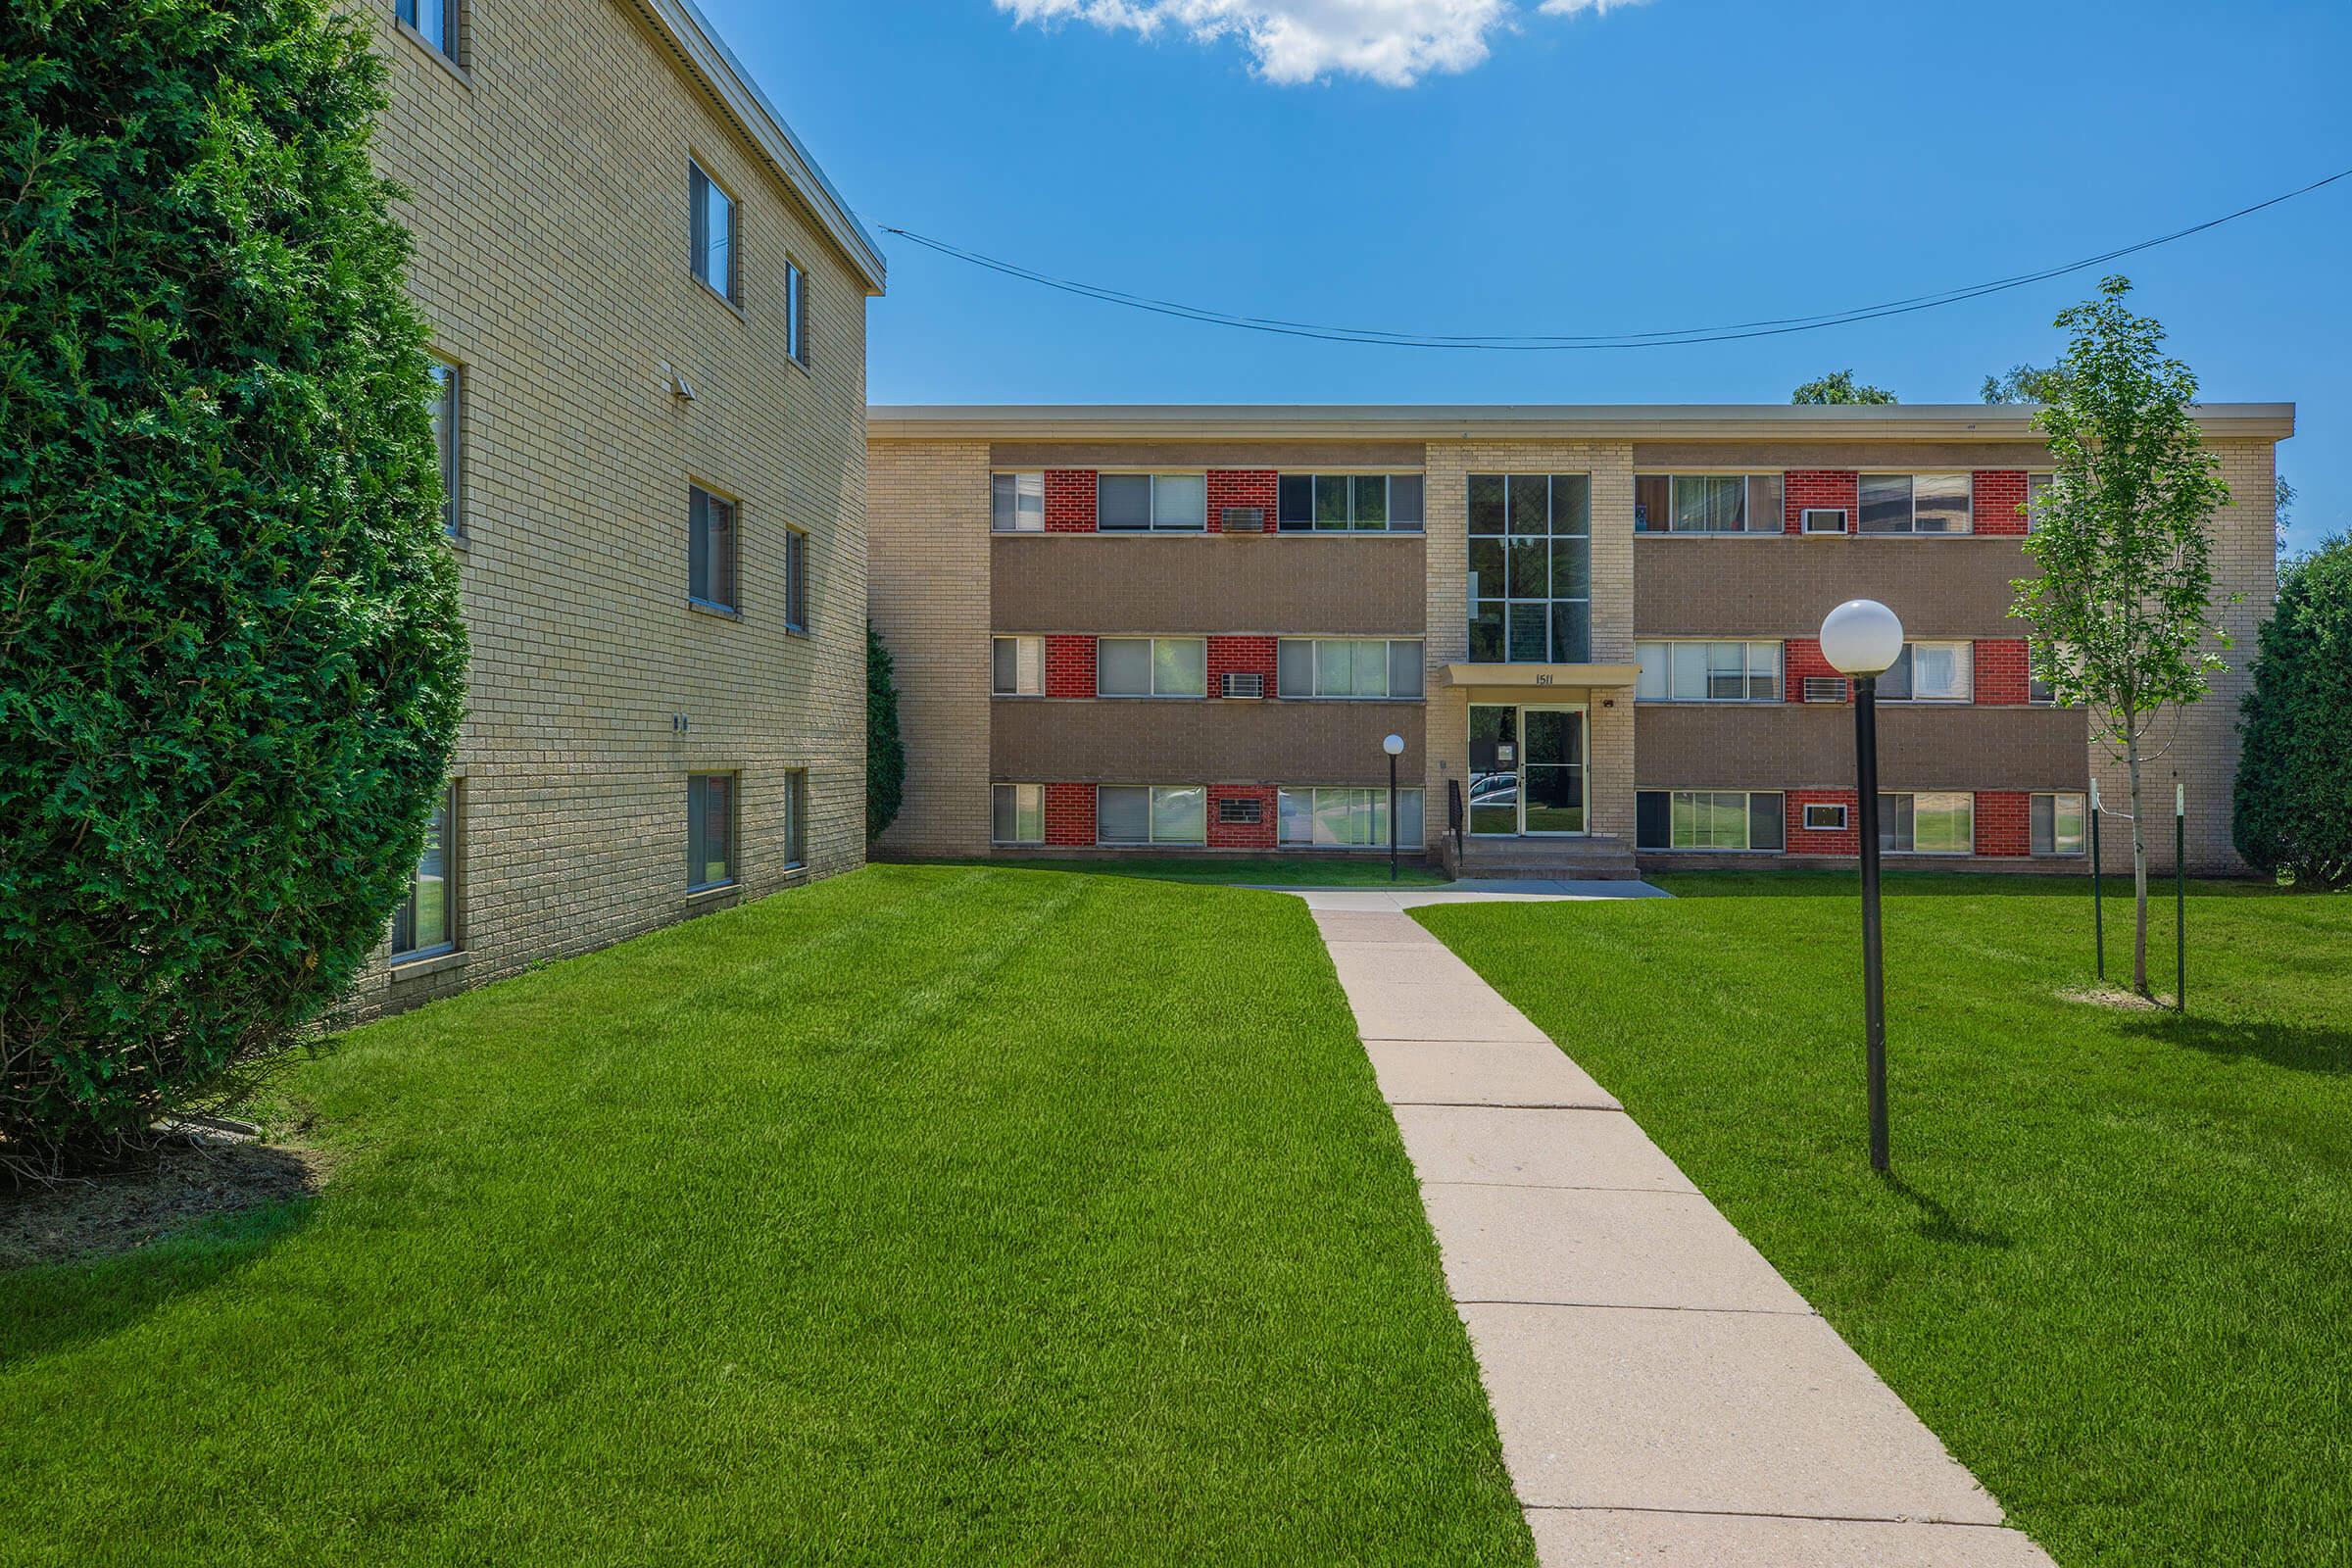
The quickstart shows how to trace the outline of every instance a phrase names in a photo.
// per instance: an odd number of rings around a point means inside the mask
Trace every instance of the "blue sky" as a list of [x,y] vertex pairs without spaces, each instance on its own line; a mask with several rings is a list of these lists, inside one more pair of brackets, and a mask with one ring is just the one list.
[[[1644,330],[1833,310],[2010,274],[2180,227],[2352,166],[2352,94],[2342,90],[2352,12],[2338,0],[2142,3],[1656,0],[1549,14],[1520,0],[860,0],[853,5],[700,1],[860,214],[1061,275],[1260,316],[1451,333]],[[884,236],[893,286],[870,310],[869,390],[875,402],[1331,401],[1782,402],[1796,382],[1846,366],[1910,402],[1972,401],[1985,373],[2055,354],[2051,316],[2092,287],[2084,274],[1916,316],[1749,342],[1581,355],[1445,354],[1271,337],[1165,319],[1036,289]],[[2299,490],[2293,545],[2352,527],[2352,179],[2293,203],[2123,264],[2212,399],[2296,401],[2302,418],[2280,466]],[[1366,36],[1364,10],[1419,21],[1417,35]],[[1174,13],[1151,32],[1087,18]],[[1203,41],[1177,17],[1239,22]]]

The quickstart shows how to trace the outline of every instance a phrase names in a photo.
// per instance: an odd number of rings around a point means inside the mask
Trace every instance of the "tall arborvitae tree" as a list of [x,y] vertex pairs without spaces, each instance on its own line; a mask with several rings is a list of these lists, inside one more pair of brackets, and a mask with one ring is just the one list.
[[2242,703],[2243,749],[2235,785],[2234,842],[2249,864],[2307,883],[2334,887],[2352,884],[2352,538],[2339,536],[2283,568],[2275,612],[2260,631],[2251,691]]
[[905,751],[900,726],[893,659],[870,619],[867,623],[867,842],[872,843],[896,819],[902,805],[906,765]]

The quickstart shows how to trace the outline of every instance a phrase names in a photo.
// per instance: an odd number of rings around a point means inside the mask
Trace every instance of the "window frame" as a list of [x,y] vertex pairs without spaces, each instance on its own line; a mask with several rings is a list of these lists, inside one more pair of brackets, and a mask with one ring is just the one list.
[[[1382,824],[1387,814],[1388,786],[1332,786],[1295,785],[1276,787],[1276,848],[1280,851],[1312,851],[1353,853],[1385,853],[1391,848],[1390,837],[1396,835],[1395,823]],[[1392,833],[1361,844],[1327,842],[1320,836],[1325,819],[1324,796],[1363,797],[1347,803],[1350,812],[1359,808],[1373,813],[1376,825],[1389,825]],[[1396,791],[1398,817],[1404,816],[1407,799],[1411,801],[1421,828],[1415,839],[1396,843],[1398,853],[1426,849],[1428,830],[1425,787],[1400,785]],[[1288,836],[1294,798],[1305,796],[1304,819],[1309,835],[1303,839]]]
[[[1477,472],[1465,474],[1467,658],[1473,663],[1515,664],[1579,664],[1592,662],[1592,474],[1588,470],[1556,473]],[[1515,594],[1510,581],[1516,549],[1541,541],[1544,546],[1545,592],[1540,597]],[[1516,529],[1514,514],[1522,484],[1544,481],[1544,530],[1542,534]],[[1544,608],[1542,658],[1517,658],[1513,641],[1520,608]],[[1502,593],[1481,593],[1481,573],[1475,564],[1485,543],[1498,547]],[[1561,528],[1559,482],[1578,481],[1582,492],[1581,528]],[[1581,549],[1583,592],[1562,594],[1557,581],[1560,547],[1566,542],[1572,563]],[[1499,484],[1499,532],[1479,530],[1481,482]],[[1581,650],[1572,639],[1564,651],[1559,615],[1562,607],[1581,607]],[[1497,616],[1495,658],[1481,657],[1482,626],[1491,605]]]
[[[1196,535],[1207,532],[1206,470],[1159,469],[1097,470],[1096,532],[1136,536],[1161,534]],[[1128,480],[1141,477],[1148,481],[1148,521],[1143,525],[1107,525],[1103,523],[1103,485],[1105,481]],[[1199,519],[1191,522],[1169,523],[1160,520],[1160,496],[1162,482],[1172,480],[1189,480],[1199,483],[1201,505]]]
[[[1847,509],[1840,507],[1804,507],[1799,509],[1799,536],[1822,537],[1841,537],[1853,532],[1853,517]],[[1813,526],[1813,518],[1834,516],[1838,520],[1836,528],[1822,528]]]
[[[2080,858],[2088,853],[2088,801],[2086,793],[2082,791],[2035,791],[2029,794],[2029,854],[2034,857],[2057,858]],[[2070,849],[2058,847],[2058,804],[2067,801],[2074,802],[2075,817],[2074,847]],[[2049,849],[2039,848],[2037,840],[2041,825],[2035,820],[2043,801],[2050,802],[2051,829]]]
[[808,869],[808,819],[809,771],[805,767],[788,769],[782,774],[786,794],[784,818],[785,840],[784,869],[789,872]]
[[[1788,793],[1784,790],[1682,788],[1684,789],[1637,789],[1637,851],[1646,854],[1692,855],[1716,854],[1782,855],[1788,853],[1786,813]],[[1707,843],[1678,844],[1674,841],[1683,818],[1677,803],[1687,799],[1695,807],[1700,797],[1705,797],[1710,813],[1726,808],[1720,803],[1736,798],[1741,803],[1736,810],[1742,825],[1741,841],[1738,846]],[[1641,843],[1642,798],[1665,798],[1667,814],[1667,843]],[[1779,843],[1760,847],[1753,841],[1759,800],[1772,800],[1770,814]]]
[[[706,168],[700,157],[689,154],[689,184],[690,272],[705,289],[740,313],[743,308],[743,288],[741,202],[731,190]],[[711,236],[709,231],[710,213],[709,193],[713,190],[725,201],[726,232],[725,239],[726,285],[723,289],[711,283],[709,276]]]
[[[1302,536],[1330,536],[1403,534],[1419,537],[1427,533],[1427,475],[1425,470],[1333,468],[1312,470],[1277,470],[1273,533]],[[1317,516],[1317,487],[1326,480],[1346,482],[1348,519],[1328,527]],[[1374,478],[1384,481],[1383,520],[1375,526],[1357,520],[1357,481]],[[1398,526],[1395,516],[1397,480],[1410,480],[1422,487],[1419,514],[1409,526]],[[1308,485],[1308,510],[1304,520],[1293,521],[1284,509],[1285,487],[1303,481]]]
[[[1876,678],[1883,683],[1895,667],[1904,668],[1906,687],[1900,696],[1888,696],[1882,685],[1878,691],[1879,699],[1886,702],[1938,706],[1970,706],[1975,703],[1976,675],[1973,639],[1917,639],[1905,641],[1895,665]],[[1959,662],[1964,676],[1962,693],[1955,696],[1919,696],[1917,648],[1957,648],[1962,651]]]
[[[1967,537],[1975,535],[1974,495],[1974,474],[1969,470],[1924,469],[1905,471],[1857,472],[1856,535],[1860,537]],[[1920,510],[1919,493],[1921,480],[1957,480],[1962,505],[1964,525],[1956,528],[1922,529],[1919,525]],[[1906,483],[1906,526],[1899,528],[1875,528],[1870,525],[1868,493],[1873,480],[1883,481],[1900,479]]]
[[[738,886],[742,881],[741,845],[741,772],[736,770],[710,770],[687,774],[687,896],[705,894]],[[706,872],[710,859],[708,817],[710,787],[715,781],[725,782],[723,851],[725,858],[725,876],[698,880],[698,869]]]
[[[1666,704],[1759,705],[1783,703],[1787,693],[1785,645],[1778,639],[1675,637],[1641,639],[1636,642],[1636,662],[1641,671],[1636,684],[1637,704]],[[1685,646],[1708,649],[1739,646],[1741,650],[1740,697],[1680,696],[1674,694],[1675,664],[1671,650]],[[1756,649],[1772,649],[1772,696],[1754,696]],[[1649,680],[1650,663],[1643,656],[1643,649],[1667,650],[1661,675],[1664,695],[1643,695]],[[1711,686],[1714,677],[1712,662],[1702,662],[1701,686]]]
[[2028,469],[2027,474],[2027,496],[2025,506],[2026,532],[2030,535],[2039,532],[2036,494],[2037,489],[2044,492],[2054,486],[2056,475],[2054,470],[2039,470]]
[[[788,523],[783,530],[785,584],[785,607],[784,627],[788,634],[805,637],[810,634],[808,604],[808,572],[809,535],[807,529]],[[740,514],[737,510],[738,590],[740,594]]]
[[[1290,636],[1277,638],[1276,676],[1276,698],[1285,701],[1345,702],[1426,702],[1426,638]],[[1383,644],[1383,689],[1380,694],[1335,693],[1322,691],[1322,644]],[[1309,691],[1298,692],[1286,688],[1283,648],[1303,644],[1308,650]],[[1409,661],[1417,675],[1416,690],[1405,696],[1396,691],[1396,662],[1400,647],[1414,650]]]
[[[990,530],[992,534],[1044,533],[1046,529],[1045,474],[1043,469],[992,469],[990,476]],[[1025,482],[1033,479],[1035,483],[1035,525],[1020,526],[1024,514],[1020,506]],[[1012,519],[1009,527],[1001,522],[999,509],[1000,487],[1003,481],[1012,481],[1003,492],[1010,498],[1010,511],[1003,514]]]
[[[1029,634],[991,634],[991,698],[1042,698],[1044,694],[1044,636]],[[1013,644],[1014,684],[1010,689],[998,686],[997,652],[1004,644]],[[1035,682],[1024,689],[1023,682],[1034,667]],[[1034,651],[1034,661],[1024,657]]]
[[464,64],[460,53],[462,0],[433,0],[439,6],[441,17],[440,37],[426,30],[421,24],[425,0],[394,0],[395,19],[411,35],[424,43],[450,64],[463,70]]
[[[991,786],[990,842],[992,846],[1020,847],[1041,846],[1046,842],[1045,821],[1045,787],[1042,783],[993,782]],[[1021,803],[1022,792],[1033,792],[1036,836],[1004,838],[998,835],[998,803],[1007,791],[1012,792],[1014,832],[1019,835],[1026,812]]]
[[[1844,802],[1809,802],[1800,804],[1799,831],[1808,832],[1847,832],[1851,825],[1851,809]],[[1835,822],[1815,822],[1812,818],[1815,811],[1833,811],[1837,813]]]
[[810,365],[808,336],[808,272],[788,251],[784,257],[785,270],[786,352],[789,360],[806,372]]
[[[1635,534],[1639,537],[1684,537],[1722,538],[1772,537],[1786,533],[1786,473],[1763,470],[1689,468],[1636,473],[1633,477],[1635,505]],[[1680,513],[1680,493],[1684,481],[1717,481],[1740,479],[1742,526],[1736,529],[1675,527]],[[1665,481],[1667,488],[1666,516],[1664,526],[1645,526],[1641,491],[1644,481]],[[1777,505],[1771,508],[1769,527],[1754,525],[1763,514],[1756,505],[1758,481],[1771,480]]]
[[466,406],[465,368],[461,363],[428,350],[428,375],[434,379],[438,388],[428,405],[436,429],[436,455],[444,486],[443,531],[446,538],[462,542],[467,537],[464,521],[464,468],[465,449],[463,413]]
[[[1097,784],[1096,789],[1096,839],[1099,848],[1152,848],[1156,847],[1204,848],[1207,843],[1208,808],[1208,787],[1204,784]],[[1146,837],[1138,840],[1104,838],[1102,829],[1103,817],[1102,806],[1103,792],[1108,790],[1143,791],[1146,796]],[[1158,832],[1160,797],[1178,792],[1194,792],[1200,796],[1201,832],[1200,838],[1162,838]]]
[[[397,967],[443,957],[461,951],[463,932],[461,917],[462,875],[461,847],[462,781],[454,777],[444,780],[439,800],[427,824],[428,840],[411,873],[407,892],[391,913],[386,934],[388,966]],[[423,880],[424,856],[431,853],[435,833],[439,844],[443,938],[430,944],[415,944],[414,938],[419,888]],[[399,945],[403,913],[407,913],[413,944],[405,948]]]
[[[1968,858],[1975,854],[1974,793],[1969,791],[1894,791],[1881,790],[1879,803],[1881,853],[1942,858]],[[1955,849],[1918,849],[1917,819],[1919,814],[1919,803],[1924,800],[1966,802],[1967,817],[1964,847]],[[1912,828],[1910,845],[1900,844],[1906,801]]]
[[[1096,665],[1095,695],[1098,699],[1123,701],[1182,701],[1206,699],[1208,685],[1206,672],[1205,636],[1122,636],[1102,635],[1096,638]],[[1147,645],[1150,691],[1132,693],[1106,692],[1102,689],[1102,645],[1108,642],[1141,642]],[[1189,643],[1198,645],[1200,650],[1201,689],[1194,692],[1161,692],[1158,688],[1159,663],[1157,650],[1160,643]]]
[[[743,615],[741,571],[742,503],[738,498],[690,477],[689,488],[687,604],[696,610],[737,619]],[[709,522],[712,505],[724,506],[727,513],[725,585],[731,597],[724,600],[697,592],[695,570],[698,549],[706,565],[706,579],[714,568],[710,564]]]

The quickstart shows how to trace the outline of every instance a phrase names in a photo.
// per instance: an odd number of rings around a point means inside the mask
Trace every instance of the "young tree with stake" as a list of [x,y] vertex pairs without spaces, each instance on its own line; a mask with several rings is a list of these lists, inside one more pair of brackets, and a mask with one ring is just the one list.
[[2194,422],[2195,376],[2184,364],[2164,354],[2161,323],[2127,309],[2128,278],[2105,277],[2098,297],[2060,314],[2055,324],[2071,333],[2052,402],[2034,416],[2048,440],[2055,475],[2024,546],[2042,575],[2018,581],[2011,613],[2031,623],[2033,667],[2062,705],[2087,708],[2096,736],[2121,752],[2129,775],[2134,894],[2133,989],[2147,996],[2148,866],[2142,776],[2147,737],[2163,707],[2203,699],[2213,671],[2227,667],[2209,645],[2230,646],[2216,613],[2206,521],[2230,497]]

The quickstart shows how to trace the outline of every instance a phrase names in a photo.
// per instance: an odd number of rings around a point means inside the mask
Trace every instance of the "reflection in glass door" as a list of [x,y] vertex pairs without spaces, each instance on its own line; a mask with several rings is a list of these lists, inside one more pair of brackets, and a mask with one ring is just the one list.
[[1514,835],[1519,831],[1518,710],[1514,706],[1475,705],[1470,706],[1470,760],[1469,831],[1475,835]]
[[1528,834],[1582,834],[1586,829],[1584,710],[1563,708],[1523,708],[1520,728],[1524,741],[1521,787],[1522,814],[1521,831]]

